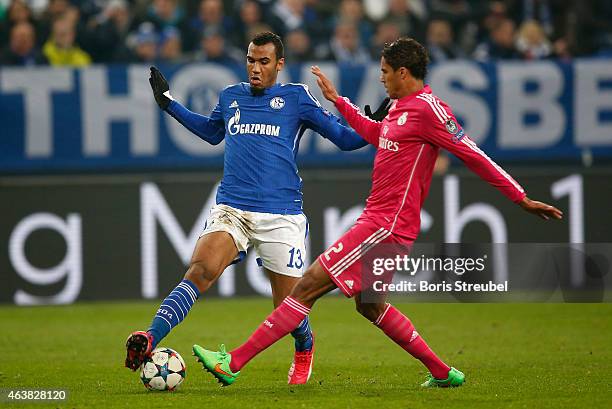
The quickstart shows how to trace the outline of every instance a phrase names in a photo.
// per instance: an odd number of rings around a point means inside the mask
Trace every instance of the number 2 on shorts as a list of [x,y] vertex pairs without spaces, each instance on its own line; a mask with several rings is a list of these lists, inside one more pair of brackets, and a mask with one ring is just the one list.
[[331,257],[330,258],[330,253],[340,253],[343,249],[343,243],[341,242],[340,241],[336,247],[330,247],[324,254],[325,257],[327,261],[329,261]]

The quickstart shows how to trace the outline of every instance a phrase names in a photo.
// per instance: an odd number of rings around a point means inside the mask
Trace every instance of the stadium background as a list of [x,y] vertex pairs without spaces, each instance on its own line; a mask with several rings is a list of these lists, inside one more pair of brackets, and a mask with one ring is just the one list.
[[[612,162],[612,54],[611,8],[607,2],[509,1],[308,1],[302,0],[256,1],[82,1],[57,0],[28,2],[13,0],[6,7],[0,29],[3,65],[0,69],[0,108],[1,236],[0,263],[4,284],[0,290],[0,302],[22,305],[68,303],[78,300],[153,298],[163,295],[181,275],[211,204],[222,167],[223,144],[210,147],[157,109],[147,82],[149,64],[158,64],[169,79],[173,95],[195,111],[207,113],[215,106],[219,91],[228,84],[246,79],[240,56],[251,33],[268,27],[284,35],[288,67],[281,73],[280,82],[304,82],[322,99],[308,67],[315,60],[345,95],[361,106],[378,103],[385,95],[379,81],[378,55],[382,44],[400,34],[415,36],[427,45],[433,60],[427,80],[438,95],[449,102],[468,133],[495,160],[512,171],[532,196],[558,205],[566,214],[565,222],[540,226],[446,155],[439,157],[431,193],[423,212],[422,242],[529,242],[580,243],[609,242],[612,222],[606,211],[612,192],[608,179]],[[310,259],[335,241],[358,215],[368,191],[373,148],[345,154],[310,131],[301,140],[299,159],[305,184],[305,211],[310,221]],[[210,294],[223,296],[269,294],[268,284],[251,255],[245,263],[230,268]],[[110,280],[121,285],[109,294],[101,284]],[[63,58],[53,59],[53,44],[63,50]],[[24,41],[27,26],[37,41]]]
[[[572,301],[609,301],[612,183],[612,7],[608,1],[513,0],[501,1],[429,0],[271,0],[267,1],[163,0],[0,0],[0,349],[0,404],[10,389],[66,388],[69,392],[68,402],[54,402],[54,407],[243,407],[247,398],[249,407],[434,407],[609,407],[612,387],[607,373],[612,365],[610,303],[568,303]],[[209,113],[224,85],[244,79],[244,42],[253,32],[270,28],[284,35],[288,65],[279,80],[304,82],[322,99],[308,71],[312,60],[358,105],[376,105],[385,96],[378,80],[380,45],[404,33],[425,42],[433,58],[427,82],[452,106],[467,131],[489,155],[516,176],[532,197],[557,205],[566,212],[564,221],[546,223],[526,214],[451,158],[441,155],[422,216],[421,243],[489,243],[507,243],[520,254],[477,280],[515,279],[516,261],[527,260],[547,242],[598,253],[598,269],[573,269],[573,258],[563,259],[547,276],[537,269],[525,271],[543,303],[468,303],[483,299],[442,295],[399,298],[395,305],[407,314],[434,349],[469,376],[465,389],[420,391],[424,371],[356,313],[351,302],[331,295],[319,301],[311,316],[318,343],[313,379],[302,388],[287,388],[286,379],[293,341],[285,339],[257,358],[233,387],[220,389],[188,359],[188,377],[178,394],[148,394],[135,375],[123,368],[123,340],[132,330],[145,328],[162,298],[181,277],[214,196],[221,173],[223,145],[211,147],[183,129],[155,106],[147,79],[149,65],[157,64],[169,79],[173,95],[195,111]],[[305,210],[310,222],[310,260],[336,239],[358,217],[369,189],[373,149],[344,154],[318,136],[305,134],[298,156],[304,181]],[[252,257],[225,272],[218,284],[196,304],[189,318],[163,341],[186,357],[194,341],[212,348],[221,341],[232,347],[243,341],[271,308],[268,283]]]

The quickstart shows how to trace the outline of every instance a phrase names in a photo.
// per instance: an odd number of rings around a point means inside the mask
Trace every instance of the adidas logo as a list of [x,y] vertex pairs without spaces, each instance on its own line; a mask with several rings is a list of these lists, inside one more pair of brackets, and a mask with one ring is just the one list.
[[230,104],[229,108],[237,108],[239,107],[237,101],[235,100]]
[[415,330],[413,330],[411,337],[409,342],[411,342],[419,336],[418,332]]
[[350,290],[351,288],[352,290],[354,283],[354,281],[352,280],[345,280],[344,282]]

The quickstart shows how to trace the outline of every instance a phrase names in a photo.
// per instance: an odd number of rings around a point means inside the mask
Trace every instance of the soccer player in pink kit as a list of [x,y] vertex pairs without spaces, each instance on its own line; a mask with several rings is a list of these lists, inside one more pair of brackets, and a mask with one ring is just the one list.
[[195,344],[194,352],[206,369],[225,385],[233,383],[241,370],[253,357],[292,331],[307,316],[316,300],[337,287],[348,297],[355,297],[357,311],[377,326],[390,338],[428,368],[430,375],[422,386],[429,387],[461,386],[465,381],[464,373],[449,366],[434,353],[415,329],[411,321],[397,309],[384,301],[362,302],[362,273],[360,261],[366,253],[380,244],[404,245],[408,249],[417,237],[420,227],[420,211],[429,189],[435,161],[441,147],[456,155],[473,171],[525,210],[546,219],[562,219],[562,212],[551,205],[529,199],[520,185],[498,165],[494,162],[465,134],[447,104],[432,94],[430,87],[424,84],[428,60],[427,53],[423,46],[413,39],[401,38],[383,48],[381,62],[381,80],[393,102],[387,115],[381,123],[364,116],[347,98],[339,96],[334,86],[316,66],[311,69],[325,98],[332,102],[349,123],[364,139],[377,148],[372,177],[372,188],[364,211],[352,228],[322,254],[308,269],[282,304],[274,310],[244,344],[228,353],[222,344],[219,352],[209,351]]

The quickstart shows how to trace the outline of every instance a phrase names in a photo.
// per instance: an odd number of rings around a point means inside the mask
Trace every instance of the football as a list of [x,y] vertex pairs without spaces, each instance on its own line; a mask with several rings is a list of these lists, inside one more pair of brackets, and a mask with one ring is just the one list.
[[183,382],[186,374],[186,366],[184,360],[177,352],[172,349],[164,347],[159,347],[154,350],[149,357],[145,360],[141,366],[140,378],[146,388],[150,390],[167,391],[172,391],[177,389],[179,385]]

